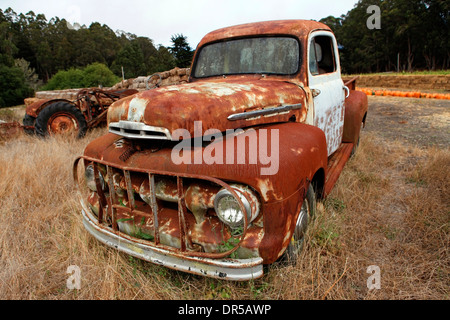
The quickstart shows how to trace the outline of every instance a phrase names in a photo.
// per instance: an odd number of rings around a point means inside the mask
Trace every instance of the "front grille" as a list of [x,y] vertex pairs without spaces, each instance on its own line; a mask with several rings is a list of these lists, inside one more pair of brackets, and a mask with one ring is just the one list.
[[170,132],[167,128],[150,126],[140,122],[126,121],[122,120],[118,122],[113,122],[109,124],[109,132],[129,138],[142,139],[172,140]]
[[[226,189],[235,194],[230,185],[218,179],[205,176],[145,170],[137,168],[121,167],[117,165],[83,156],[75,160],[74,173],[74,178],[81,187],[81,183],[77,173],[80,160],[84,160],[84,165],[93,164],[97,192],[92,192],[88,199],[86,207],[91,208],[91,212],[95,214],[99,226],[110,230],[122,236],[154,246],[163,246],[167,249],[186,255],[213,258],[221,258],[229,256],[237,249],[248,233],[261,236],[263,230],[261,226],[254,225],[250,226],[247,218],[239,234],[235,233],[216,216],[213,204],[215,194],[221,189]],[[102,191],[100,174],[107,181]],[[258,252],[255,244],[254,252]],[[241,203],[243,212],[245,206]]]

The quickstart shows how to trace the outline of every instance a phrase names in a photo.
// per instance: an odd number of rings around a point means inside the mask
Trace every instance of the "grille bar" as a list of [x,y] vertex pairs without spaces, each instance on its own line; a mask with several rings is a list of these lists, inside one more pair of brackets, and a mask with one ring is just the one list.
[[93,165],[95,181],[98,197],[99,195],[99,204],[98,221],[100,224],[103,223],[103,209],[108,206],[107,205],[107,201],[102,188],[102,184],[100,179],[100,175],[98,169],[98,164],[94,162],[93,161]]
[[185,251],[187,247],[192,249],[193,245],[190,237],[187,231],[186,219],[185,216],[187,211],[187,207],[186,206],[183,188],[183,182],[182,178],[178,176],[177,179],[178,204],[179,215],[179,219],[181,238],[182,239],[181,244],[181,251]]
[[129,207],[132,212],[136,206],[136,205],[134,197],[133,190],[131,182],[130,172],[127,170],[123,170],[127,188],[128,204]]
[[113,204],[117,203],[116,202],[116,194],[114,185],[113,181],[113,177],[112,168],[109,166],[107,166],[108,186],[110,191],[109,194],[111,206],[110,207],[110,214],[111,212],[113,230],[116,231],[118,230],[117,223],[116,219],[117,221],[116,211]]
[[158,210],[158,205],[157,203],[155,193],[156,195],[155,188],[155,179],[153,174],[150,173],[148,174],[149,178],[150,199],[150,203],[151,209],[153,213],[154,236],[155,245],[158,245],[160,242],[159,228],[158,215],[157,216]]

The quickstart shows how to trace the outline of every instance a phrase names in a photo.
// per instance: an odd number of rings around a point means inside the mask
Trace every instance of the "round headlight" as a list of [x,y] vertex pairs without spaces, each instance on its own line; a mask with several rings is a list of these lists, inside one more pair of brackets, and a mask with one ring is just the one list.
[[220,190],[215,197],[214,202],[214,207],[217,215],[221,221],[233,228],[243,226],[245,221],[244,214],[247,216],[248,224],[259,214],[259,202],[253,192],[247,187],[236,185],[232,185],[233,189],[236,193],[244,206],[245,212],[242,211],[238,201],[229,190],[225,189]]
[[[96,183],[95,178],[93,165],[91,164],[87,166],[85,172],[85,178],[87,187],[91,190],[95,192],[97,191]],[[99,170],[99,174],[100,182],[102,190],[104,190],[106,185],[103,176]]]

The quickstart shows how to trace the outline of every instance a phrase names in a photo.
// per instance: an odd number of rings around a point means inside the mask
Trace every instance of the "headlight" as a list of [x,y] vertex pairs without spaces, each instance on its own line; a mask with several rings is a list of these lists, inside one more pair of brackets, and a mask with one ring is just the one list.
[[[95,180],[94,169],[92,164],[88,165],[85,171],[85,178],[87,187],[91,190],[95,192],[97,192],[96,182]],[[100,182],[102,190],[105,190],[105,185],[106,187],[105,181],[101,172],[98,169],[99,173]]]
[[259,213],[259,203],[258,199],[252,190],[248,187],[240,185],[231,185],[231,186],[238,196],[243,204],[246,212],[242,212],[242,211],[238,201],[228,189],[221,189],[217,194],[214,200],[214,207],[217,215],[221,221],[233,228],[243,226],[245,221],[244,214],[247,216],[248,224],[256,218]]

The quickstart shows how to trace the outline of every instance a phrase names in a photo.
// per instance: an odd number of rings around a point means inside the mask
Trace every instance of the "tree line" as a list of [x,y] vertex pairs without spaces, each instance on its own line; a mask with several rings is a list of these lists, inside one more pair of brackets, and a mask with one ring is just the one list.
[[[193,52],[187,41],[186,37],[181,34],[174,35],[171,39],[173,47],[155,46],[151,39],[122,31],[114,31],[106,25],[95,22],[88,27],[84,26],[72,26],[66,20],[55,17],[49,20],[42,14],[36,14],[32,11],[25,14],[15,12],[10,7],[4,11],[0,9],[0,81],[0,107],[23,103],[23,98],[31,95],[33,90],[38,90],[60,71],[59,78],[61,86],[72,84],[67,82],[69,77],[72,82],[79,79],[79,85],[88,84],[95,80],[92,69],[104,74],[108,81],[112,82],[123,77],[126,79],[168,70],[177,67],[189,67]],[[54,85],[50,83],[47,89],[55,89]],[[112,83],[102,83],[107,86]]]
[[[353,9],[339,17],[330,16],[320,20],[331,28],[335,34],[340,47],[340,55],[342,68],[345,73],[366,73],[396,71],[404,71],[409,72],[417,70],[446,70],[450,68],[450,45],[449,41],[450,31],[450,1],[446,0],[360,0],[355,5]],[[367,12],[368,7],[373,5],[378,6],[380,27],[371,29],[367,27],[367,20],[371,18],[372,12]]]
[[[113,31],[106,25],[95,22],[88,26],[71,26],[66,20],[54,17],[47,21],[45,15],[32,12],[18,14],[10,8],[0,11],[0,107],[21,104],[24,97],[30,96],[34,90],[45,88],[52,89],[75,86],[74,81],[80,86],[94,86],[101,80],[106,87],[121,78],[131,78],[171,69],[175,67],[188,67],[192,61],[193,52],[184,35],[178,34],[171,36],[171,47],[155,46],[151,39],[122,31]],[[347,74],[379,72],[450,69],[449,21],[450,5],[449,0],[359,0],[351,10],[339,17],[330,16],[319,20],[329,26],[334,31],[339,45],[342,70]],[[380,29],[369,29],[366,23],[372,14],[367,12],[367,7],[377,5],[380,10]]]

